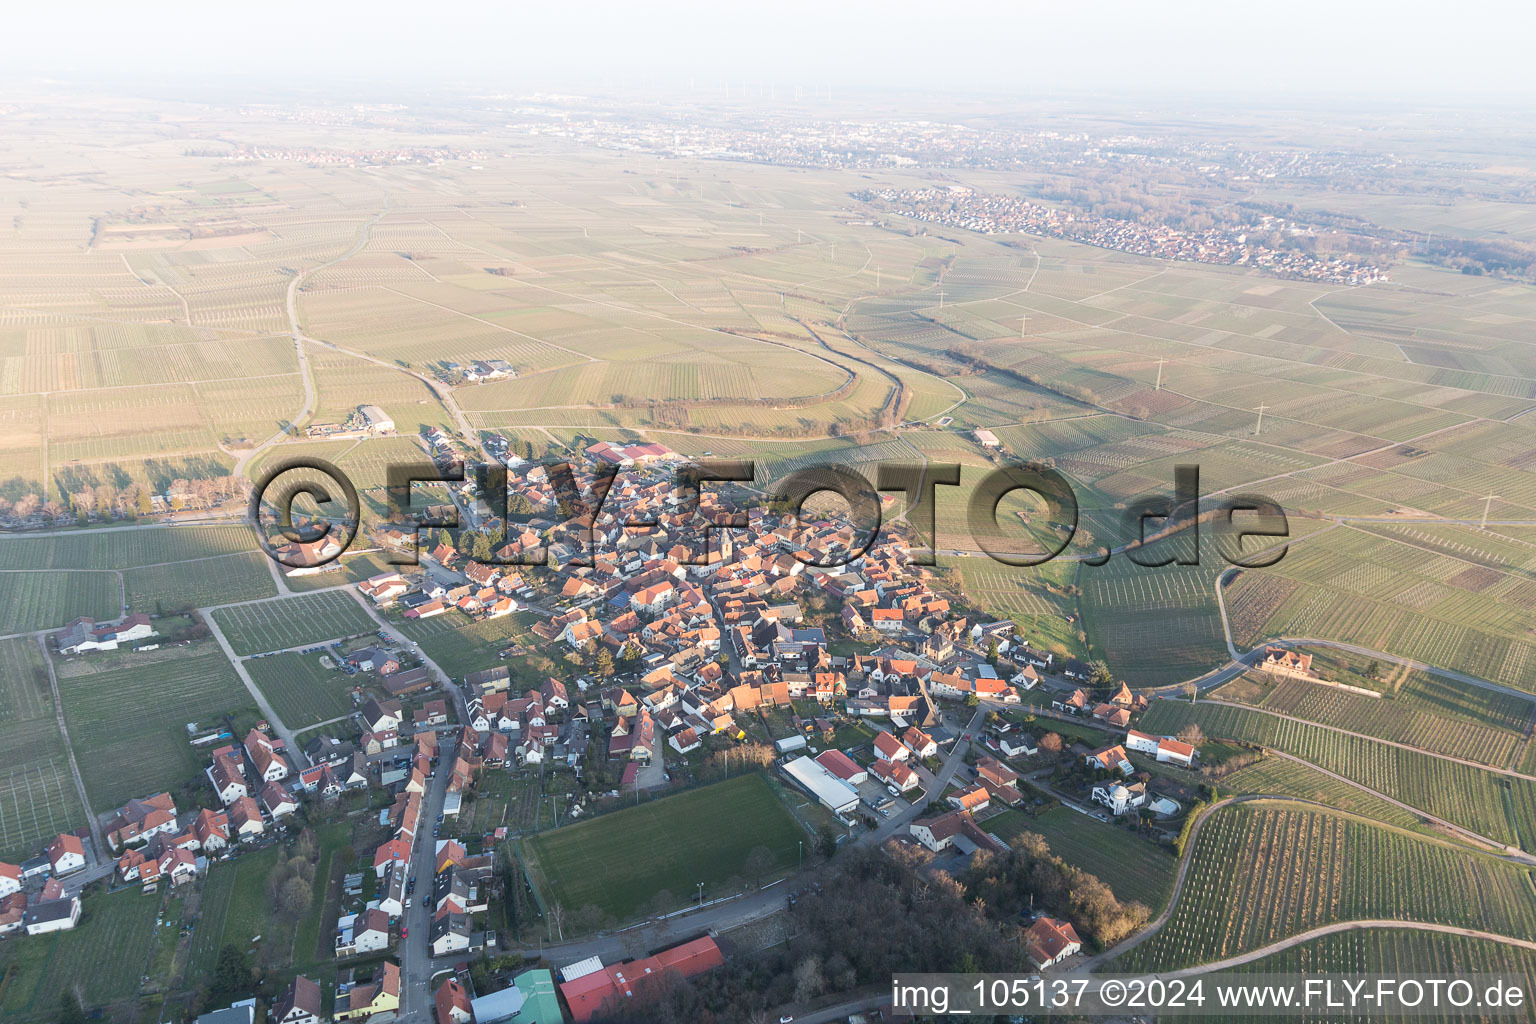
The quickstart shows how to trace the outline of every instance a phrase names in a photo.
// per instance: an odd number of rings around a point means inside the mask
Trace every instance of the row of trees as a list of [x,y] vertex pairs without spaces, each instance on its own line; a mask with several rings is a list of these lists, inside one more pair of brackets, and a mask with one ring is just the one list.
[[[18,494],[13,497],[0,496],[0,520],[26,522],[39,515],[55,521],[73,518],[80,521],[95,519],[132,518],[153,513],[152,492],[149,487],[136,483],[121,487],[104,483],[99,485],[82,484],[59,500],[46,500],[34,491]],[[170,482],[165,494],[171,508],[208,508],[247,495],[250,482],[230,475],[198,479],[179,478]]]

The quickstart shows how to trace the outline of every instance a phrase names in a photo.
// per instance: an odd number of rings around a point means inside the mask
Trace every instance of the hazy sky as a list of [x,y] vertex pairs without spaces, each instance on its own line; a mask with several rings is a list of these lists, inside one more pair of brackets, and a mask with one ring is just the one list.
[[1399,3],[1303,0],[1260,3],[1249,0],[1058,0],[1054,2],[859,2],[686,3],[669,0],[471,4],[388,0],[113,3],[33,4],[7,12],[7,54],[0,71],[73,77],[94,72],[215,76],[274,81],[369,77],[400,81],[471,81],[495,88],[558,87],[573,91],[644,86],[718,92],[722,78],[793,85],[962,91],[1192,93],[1220,96],[1379,98],[1500,98],[1515,100],[1536,93],[1529,49],[1536,36],[1536,7],[1526,2]]

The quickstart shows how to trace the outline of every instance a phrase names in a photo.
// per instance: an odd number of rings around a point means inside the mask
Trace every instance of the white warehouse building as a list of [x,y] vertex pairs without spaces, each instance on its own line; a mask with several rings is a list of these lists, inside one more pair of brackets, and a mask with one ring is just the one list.
[[844,815],[852,812],[858,805],[859,799],[858,791],[809,757],[801,756],[787,762],[783,767],[783,772],[835,814]]
[[369,430],[375,433],[389,433],[395,431],[395,423],[381,408],[375,405],[364,405],[359,410],[367,425]]

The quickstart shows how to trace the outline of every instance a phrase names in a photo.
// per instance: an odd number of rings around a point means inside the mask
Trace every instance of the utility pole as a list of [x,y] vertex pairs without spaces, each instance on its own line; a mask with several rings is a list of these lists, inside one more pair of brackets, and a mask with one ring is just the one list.
[[1161,379],[1163,366],[1166,360],[1161,357],[1158,362],[1157,376],[1155,390],[1160,392]]
[[802,241],[802,233],[801,229],[797,228],[797,245]]
[[1481,522],[1480,529],[1486,530],[1491,507],[1491,501],[1497,499],[1499,496],[1491,494],[1485,497],[1485,507]]
[[1021,316],[1020,339],[1022,340],[1027,337],[1027,314],[1022,316]]
[[1263,413],[1267,407],[1265,404],[1261,403],[1257,410],[1258,414],[1258,418],[1255,431],[1255,437],[1260,434],[1262,426],[1262,417]]
[[699,906],[702,906],[703,888],[705,883],[699,882],[697,884],[697,899]]
[[830,243],[830,261],[835,263],[835,243]]
[[799,840],[797,844],[799,848],[799,867],[803,868],[803,840]]
[[942,284],[939,289],[939,308],[942,309],[944,304],[944,292]]

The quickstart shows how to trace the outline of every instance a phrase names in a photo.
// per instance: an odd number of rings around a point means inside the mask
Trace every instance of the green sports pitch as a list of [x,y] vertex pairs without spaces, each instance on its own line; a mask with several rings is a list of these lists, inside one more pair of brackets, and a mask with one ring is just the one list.
[[752,774],[629,808],[540,835],[525,846],[544,897],[576,912],[590,904],[619,920],[631,919],[654,904],[659,893],[671,893],[678,905],[687,902],[703,881],[706,899],[720,894],[719,883],[747,875],[746,862],[755,847],[765,847],[775,858],[774,875],[795,867],[799,854],[797,840],[809,839],[764,777]]

